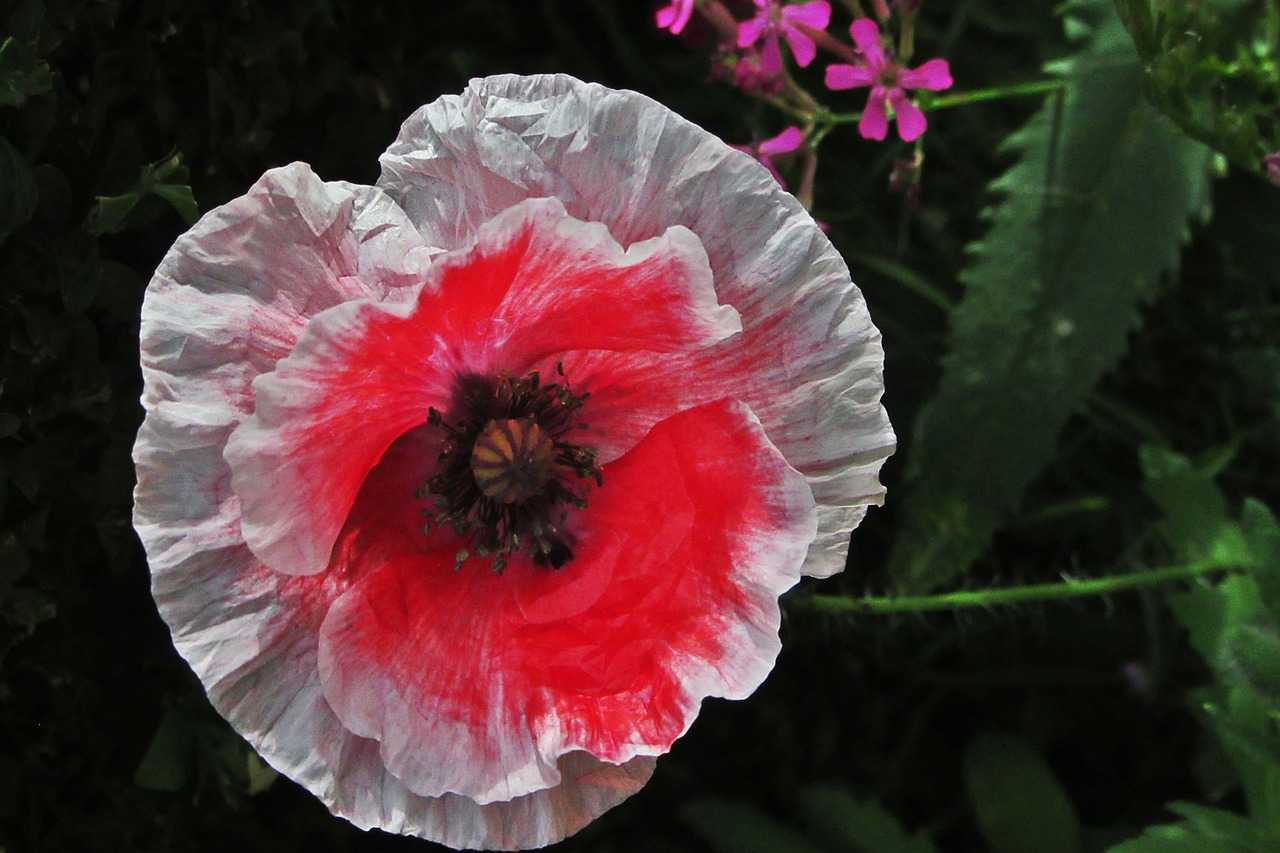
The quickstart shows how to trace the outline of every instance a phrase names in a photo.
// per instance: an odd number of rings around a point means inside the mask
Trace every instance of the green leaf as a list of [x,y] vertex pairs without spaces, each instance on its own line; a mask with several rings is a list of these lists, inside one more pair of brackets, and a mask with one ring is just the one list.
[[1252,557],[1250,565],[1251,574],[1258,587],[1261,599],[1273,620],[1280,625],[1280,526],[1271,512],[1265,505],[1255,499],[1247,499],[1244,504],[1241,522],[1242,531]]
[[686,803],[680,810],[681,819],[718,853],[822,853],[820,849],[795,830],[765,814],[749,804],[718,798],[706,798]]
[[1245,686],[1227,690],[1219,688],[1214,692],[1221,698],[1203,702],[1201,710],[1207,718],[1235,769],[1248,806],[1250,818],[1276,837],[1277,847],[1280,845],[1280,713],[1274,701]]
[[245,753],[245,757],[247,776],[247,792],[250,796],[254,796],[269,789],[279,776],[278,772],[268,765],[257,754],[251,750]]
[[199,217],[198,206],[190,187],[185,185],[169,184],[160,184],[153,189],[154,194],[168,202],[175,209],[188,225],[193,224]]
[[20,152],[5,139],[0,136],[0,241],[27,222],[35,210],[37,202],[37,188],[32,169]]
[[1068,797],[1041,756],[1021,738],[1003,735],[984,735],[969,745],[965,752],[963,764],[966,787],[982,833],[992,853],[1077,853],[1081,850],[1080,829],[1074,809]]
[[181,712],[171,709],[165,712],[149,747],[135,771],[134,780],[138,786],[151,790],[174,792],[181,789],[190,777],[195,760],[194,738],[189,721]]
[[826,849],[848,850],[852,853],[938,853],[937,848],[924,831],[911,835],[904,831],[896,817],[875,800],[859,800],[843,789],[825,786],[815,786],[801,792],[799,800],[800,811],[810,831],[810,835]]
[[1167,808],[1187,818],[1183,823],[1150,827],[1140,836],[1109,848],[1110,853],[1264,853],[1275,848],[1265,846],[1266,840],[1253,822],[1234,813],[1187,803],[1171,803]]
[[1060,428],[1125,352],[1128,333],[1138,324],[1138,308],[1157,294],[1162,278],[1176,267],[1189,220],[1207,210],[1209,151],[1179,134],[1142,99],[1141,70],[1134,48],[1107,1],[1087,0],[1070,8],[1088,24],[1089,38],[1081,54],[1053,68],[1067,81],[1062,99],[1051,99],[1006,146],[1020,161],[993,185],[1004,198],[989,214],[993,224],[985,239],[970,247],[973,260],[962,276],[967,293],[952,315],[949,351],[938,390],[921,415],[910,462],[911,491],[903,505],[904,520],[890,561],[898,588],[915,593],[935,588],[958,576],[985,548],[992,534],[1017,505],[1026,486],[1051,460]]
[[1251,562],[1252,556],[1239,525],[1230,517],[1225,499],[1209,475],[1196,470],[1187,458],[1164,449],[1144,445],[1140,450],[1140,461],[1145,477],[1144,489],[1166,516],[1157,527],[1180,559],[1191,561],[1208,560],[1228,565],[1245,566]]
[[48,66],[15,38],[11,36],[0,42],[0,106],[21,107],[29,97],[45,94],[51,90],[52,79]]
[[190,188],[186,183],[188,170],[182,164],[180,155],[176,154],[165,160],[142,167],[133,187],[128,192],[115,196],[100,196],[91,218],[90,231],[99,234],[116,233],[129,227],[131,216],[147,196],[154,196],[165,201],[178,212],[188,224],[194,223],[199,215],[198,207]]

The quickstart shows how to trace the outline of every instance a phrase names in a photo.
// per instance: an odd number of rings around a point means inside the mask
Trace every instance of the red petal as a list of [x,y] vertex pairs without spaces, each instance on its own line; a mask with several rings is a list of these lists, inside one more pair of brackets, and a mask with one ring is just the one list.
[[328,701],[348,729],[380,741],[382,756],[393,773],[420,796],[457,792],[483,803],[505,800],[558,784],[558,757],[579,749],[612,764],[663,752],[688,728],[704,696],[745,697],[768,673],[778,648],[778,596],[795,582],[816,526],[812,497],[802,476],[788,466],[744,406],[727,401],[678,414],[660,424],[630,453],[605,468],[605,485],[590,496],[588,507],[569,520],[577,554],[562,571],[535,567],[526,559],[513,560],[501,577],[475,561],[453,570],[453,546],[427,550],[422,538],[401,538],[414,507],[386,499],[380,465],[351,517],[370,531],[363,541],[380,543],[366,551],[353,530],[343,559],[373,566],[332,608],[321,631],[321,673]]
[[446,411],[457,375],[468,372],[492,376],[503,369],[519,376],[551,353],[576,349],[676,351],[701,347],[735,333],[741,327],[734,309],[718,305],[704,251],[692,233],[679,226],[623,252],[604,227],[571,220],[557,201],[537,198],[518,205],[481,230],[474,248],[437,259],[416,305],[390,308],[364,301],[339,306],[315,317],[289,357],[255,383],[256,410],[229,438],[226,454],[242,509],[242,533],[255,554],[270,567],[291,574],[310,574],[324,569],[338,533],[366,475],[396,438],[425,421],[431,406]]

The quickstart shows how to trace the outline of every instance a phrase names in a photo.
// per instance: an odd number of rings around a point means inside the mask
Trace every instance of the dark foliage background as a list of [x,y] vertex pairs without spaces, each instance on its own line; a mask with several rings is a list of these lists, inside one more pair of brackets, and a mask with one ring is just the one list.
[[[149,275],[190,216],[243,193],[266,168],[304,159],[324,178],[373,183],[379,156],[412,110],[480,74],[559,71],[648,94],[732,142],[772,135],[784,122],[767,108],[707,79],[706,52],[653,28],[653,3],[613,0],[423,2],[314,0],[2,0],[0,17],[0,503],[0,851],[428,850],[429,843],[352,829],[287,779],[275,779],[209,706],[150,601],[148,570],[130,526],[133,438],[139,424],[138,307]],[[1172,818],[1164,804],[1181,799],[1257,817],[1226,750],[1187,700],[1187,690],[1224,680],[1155,590],[1063,603],[902,617],[824,615],[802,606],[812,586],[792,594],[778,669],[749,702],[711,701],[645,790],[564,844],[562,850],[932,850],[1099,850]],[[1124,353],[1052,432],[1053,460],[1030,477],[1025,496],[955,570],[940,569],[913,590],[1035,583],[1191,558],[1159,524],[1164,516],[1237,518],[1245,498],[1276,506],[1280,467],[1280,191],[1238,167],[1212,183],[1212,198],[1188,224],[1190,241],[1136,306]],[[920,529],[920,542],[940,541],[896,500],[900,487],[922,506],[928,490],[909,469],[955,342],[951,307],[978,290],[972,244],[994,227],[981,213],[1001,197],[988,187],[1018,161],[1019,149],[1000,146],[1043,105],[1024,97],[931,114],[922,202],[914,212],[884,186],[896,149],[839,126],[823,145],[815,211],[848,261],[886,338],[888,405],[904,447],[883,471],[891,500],[857,531],[849,572],[816,591],[858,594],[908,587],[921,570],[901,531]],[[961,90],[1039,78],[1043,64],[1075,50],[1048,5],[1009,0],[926,3],[916,42],[949,60]],[[1195,484],[1185,505],[1163,505],[1156,453]],[[1123,243],[1146,226],[1134,220],[1106,239]]]

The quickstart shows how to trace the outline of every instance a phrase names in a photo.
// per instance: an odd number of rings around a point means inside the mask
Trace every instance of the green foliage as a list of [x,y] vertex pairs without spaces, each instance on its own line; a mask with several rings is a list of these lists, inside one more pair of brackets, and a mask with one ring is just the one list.
[[859,799],[845,789],[828,785],[806,787],[798,793],[796,806],[806,828],[803,832],[747,803],[716,798],[705,798],[690,802],[681,808],[681,818],[718,853],[897,853],[937,853],[937,848],[925,832],[907,833],[894,815],[873,799]]
[[126,193],[108,197],[99,196],[97,205],[90,215],[89,230],[96,234],[116,233],[139,222],[139,206],[151,195],[168,203],[189,224],[193,224],[199,216],[198,207],[188,183],[188,171],[182,165],[180,155],[175,155],[160,162],[143,166],[136,182]]
[[1144,65],[1143,88],[1151,102],[1188,134],[1222,153],[1238,166],[1260,174],[1263,157],[1280,150],[1280,5],[1273,2],[1254,3],[1235,0],[1162,3],[1151,0],[1117,0],[1117,5]]
[[1003,198],[990,213],[991,231],[971,248],[973,259],[962,275],[966,295],[952,314],[949,346],[939,387],[918,420],[909,459],[912,481],[890,567],[896,585],[904,591],[926,591],[951,581],[985,550],[992,534],[1018,503],[1026,486],[1052,458],[1059,433],[1067,419],[1124,354],[1141,305],[1154,297],[1164,276],[1176,268],[1189,221],[1206,212],[1208,155],[1204,147],[1178,134],[1141,98],[1139,59],[1107,3],[1093,0],[1071,6],[1072,19],[1089,34],[1079,54],[1053,68],[1067,84],[1061,101],[1052,98],[1007,144],[1019,162],[992,186]]
[[718,853],[820,853],[821,849],[807,840],[802,833],[772,818],[748,804],[719,799],[708,798],[687,803],[680,809],[681,818]]
[[134,772],[134,783],[143,788],[155,791],[178,792],[197,779],[201,788],[211,787],[230,803],[240,803],[246,795],[252,796],[267,790],[278,776],[244,741],[227,728],[205,704],[198,701],[189,701],[166,709],[151,743]]
[[1142,836],[1111,847],[1109,853],[1266,853],[1274,849],[1275,838],[1260,833],[1256,823],[1231,813],[1187,803],[1172,803],[1168,808],[1184,818],[1183,823],[1150,827]]
[[1280,525],[1263,503],[1247,500],[1239,521],[1228,516],[1226,501],[1207,472],[1197,469],[1188,459],[1163,449],[1143,448],[1147,492],[1163,511],[1165,519],[1156,527],[1169,550],[1184,559],[1219,558],[1249,571],[1168,596],[1171,609],[1189,632],[1191,644],[1211,667],[1216,683],[1193,693],[1194,703],[1232,763],[1248,807],[1248,815],[1184,802],[1169,803],[1168,809],[1184,818],[1180,823],[1149,828],[1144,835],[1111,848],[1116,853],[1153,853],[1157,851],[1268,851],[1280,848],[1280,618],[1274,594],[1280,581]]
[[1042,757],[1022,739],[1014,736],[989,734],[978,738],[966,748],[964,758],[966,787],[984,838],[992,853],[1077,853],[1081,852],[1080,827],[1071,801]]
[[872,799],[858,799],[846,790],[832,786],[814,786],[800,792],[798,809],[813,838],[821,843],[824,850],[836,850],[851,853],[937,853],[937,848],[926,832],[922,830],[910,834],[904,830],[899,820],[880,803]]

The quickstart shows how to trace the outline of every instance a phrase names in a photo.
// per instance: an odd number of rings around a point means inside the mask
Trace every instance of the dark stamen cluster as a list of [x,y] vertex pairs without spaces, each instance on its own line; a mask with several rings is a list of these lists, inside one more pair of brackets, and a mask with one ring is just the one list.
[[517,380],[505,374],[494,379],[473,375],[460,377],[449,416],[431,408],[428,422],[445,430],[436,472],[417,493],[418,498],[432,497],[433,509],[426,511],[428,532],[433,525],[447,525],[466,541],[455,556],[458,569],[469,557],[490,558],[493,569],[501,574],[513,552],[526,551],[537,564],[560,568],[572,558],[571,535],[564,529],[569,508],[584,509],[591,482],[603,485],[595,450],[566,440],[571,430],[588,426],[577,419],[588,394],[574,394],[563,379],[563,368],[557,367],[562,381],[544,385],[536,370]]

